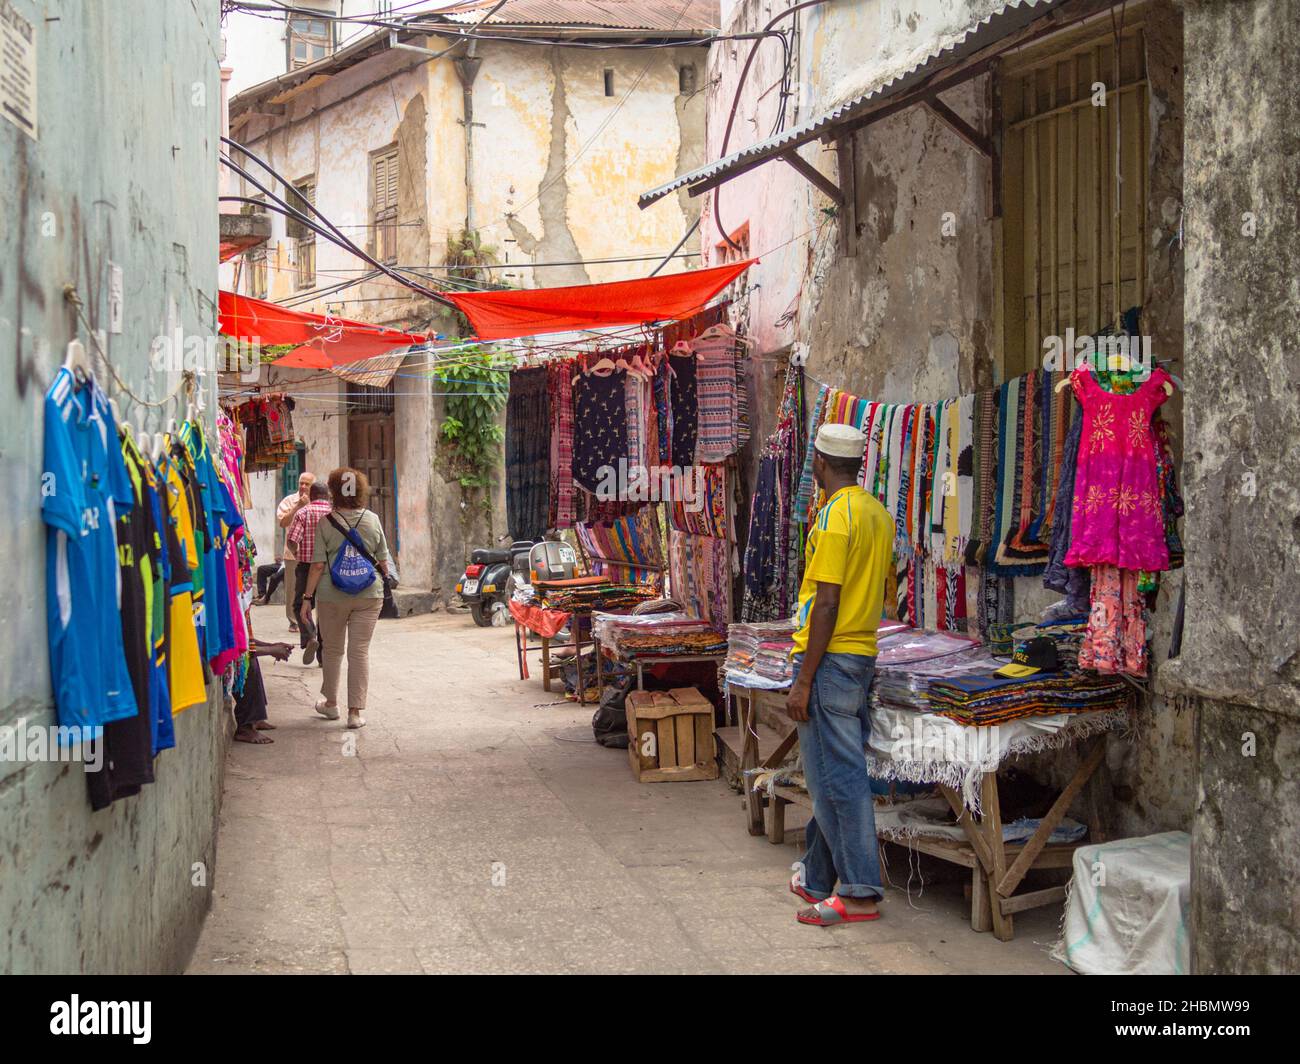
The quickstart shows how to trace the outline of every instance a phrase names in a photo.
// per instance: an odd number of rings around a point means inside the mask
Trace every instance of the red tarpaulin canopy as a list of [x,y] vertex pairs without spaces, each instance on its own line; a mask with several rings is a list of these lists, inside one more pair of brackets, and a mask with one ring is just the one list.
[[266,346],[297,344],[297,349],[278,359],[276,364],[306,368],[327,368],[360,360],[426,341],[427,337],[357,321],[292,310],[267,301],[222,291],[219,295],[219,328],[222,333],[238,340]]
[[648,278],[601,284],[539,289],[446,294],[469,319],[479,340],[497,340],[546,333],[645,323],[691,317],[757,259],[752,259],[720,267]]

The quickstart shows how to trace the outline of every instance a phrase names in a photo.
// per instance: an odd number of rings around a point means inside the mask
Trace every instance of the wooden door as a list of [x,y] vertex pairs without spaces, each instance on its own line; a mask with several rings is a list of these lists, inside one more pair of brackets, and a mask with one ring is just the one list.
[[394,417],[390,414],[349,415],[348,432],[348,464],[362,472],[369,481],[371,489],[368,507],[380,517],[391,550],[395,555],[399,549],[396,515],[396,474]]

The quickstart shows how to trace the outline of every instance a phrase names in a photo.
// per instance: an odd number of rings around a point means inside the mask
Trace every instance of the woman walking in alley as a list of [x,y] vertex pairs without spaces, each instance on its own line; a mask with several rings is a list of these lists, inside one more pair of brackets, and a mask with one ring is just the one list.
[[369,646],[382,605],[391,558],[380,518],[366,508],[370,487],[364,474],[347,466],[333,470],[327,479],[333,509],[317,522],[314,549],[301,609],[301,620],[310,622],[313,607],[324,646],[322,694],[315,711],[329,720],[340,718],[337,697],[344,652],[348,662],[347,699],[349,728],[363,728],[369,672]]

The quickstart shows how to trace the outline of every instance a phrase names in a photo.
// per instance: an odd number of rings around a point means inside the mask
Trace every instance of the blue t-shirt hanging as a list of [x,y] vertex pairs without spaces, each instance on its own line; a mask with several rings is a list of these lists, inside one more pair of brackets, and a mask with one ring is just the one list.
[[93,548],[92,567],[98,583],[97,602],[101,624],[101,675],[107,703],[103,722],[132,716],[139,712],[126,660],[121,625],[121,570],[118,563],[117,516],[119,509],[129,509],[135,505],[134,489],[121,453],[118,430],[107,396],[93,379],[83,393],[89,427],[89,479],[87,489],[88,501],[93,505],[97,497],[106,521],[100,520],[90,537]]
[[125,661],[119,616],[120,572],[117,561],[116,507],[134,503],[133,491],[117,442],[116,430],[106,398],[92,381],[79,391],[74,376],[65,366],[58,371],[45,399],[45,453],[41,488],[43,517],[47,525],[47,619],[51,674],[60,725],[90,727],[131,716],[138,711]]

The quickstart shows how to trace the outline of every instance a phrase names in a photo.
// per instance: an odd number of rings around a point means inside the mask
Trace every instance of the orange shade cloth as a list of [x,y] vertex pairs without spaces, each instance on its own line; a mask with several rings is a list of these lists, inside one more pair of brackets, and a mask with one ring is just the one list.
[[553,288],[446,294],[469,319],[479,340],[498,340],[548,333],[683,319],[691,316],[758,259],[752,259],[720,267],[611,283]]
[[292,310],[270,302],[221,290],[219,294],[219,329],[224,334],[241,341],[267,346],[294,344],[301,345],[277,360],[277,364],[307,368],[327,368],[356,361],[404,347],[425,342],[425,336],[346,319]]

